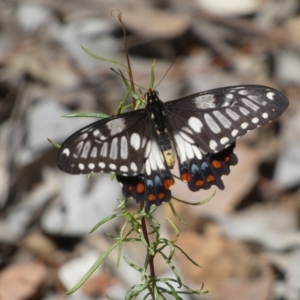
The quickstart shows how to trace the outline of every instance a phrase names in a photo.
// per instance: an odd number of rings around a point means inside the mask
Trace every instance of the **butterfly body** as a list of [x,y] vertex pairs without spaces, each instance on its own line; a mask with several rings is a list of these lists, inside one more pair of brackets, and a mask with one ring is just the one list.
[[181,179],[187,183],[190,190],[208,189],[213,185],[224,188],[221,176],[230,174],[230,166],[237,164],[237,158],[233,151],[236,139],[248,131],[277,118],[285,109],[288,105],[288,101],[280,92],[268,87],[251,85],[221,88],[195,94],[174,101],[162,102],[159,98],[157,92],[150,89],[146,94],[147,103],[145,108],[115,116],[98,121],[83,128],[72,135],[63,143],[58,153],[57,164],[60,169],[71,174],[87,174],[91,172],[115,172],[118,180],[123,184],[123,193],[125,197],[131,197],[138,201],[146,201],[146,211],[153,204],[159,205],[171,199],[170,187],[175,183],[170,170],[174,167],[176,153]]
[[153,121],[153,125],[155,129],[155,132],[159,146],[160,146],[163,153],[166,164],[171,170],[174,166],[175,162],[174,155],[171,144],[171,139],[169,133],[167,129],[167,121],[165,115],[165,110],[164,103],[160,100],[158,96],[158,92],[154,90],[149,90],[146,94],[147,103],[146,108],[149,115]]

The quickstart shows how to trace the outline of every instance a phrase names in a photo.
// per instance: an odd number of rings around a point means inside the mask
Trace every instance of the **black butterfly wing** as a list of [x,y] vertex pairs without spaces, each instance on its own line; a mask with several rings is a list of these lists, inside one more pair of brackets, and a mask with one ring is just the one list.
[[175,143],[182,143],[183,140],[200,148],[202,154],[221,152],[226,147],[235,142],[237,138],[243,135],[248,131],[258,127],[275,119],[281,115],[288,105],[288,100],[278,91],[268,87],[252,85],[246,86],[237,86],[221,88],[195,94],[173,101],[165,102],[166,117],[168,121],[168,130],[175,139]]
[[207,189],[214,185],[218,186],[221,189],[225,188],[221,179],[221,175],[228,175],[230,171],[229,167],[237,163],[237,158],[233,152],[236,139],[244,134],[248,131],[273,120],[280,116],[288,105],[288,101],[280,92],[268,87],[251,85],[249,86],[240,86],[221,88],[195,94],[173,101],[165,102],[165,110],[167,122],[167,129],[171,134],[179,162],[180,175],[182,180],[187,182],[189,187],[193,191],[197,191],[200,189]]
[[179,166],[180,174],[181,179],[185,182],[187,182],[188,186],[191,191],[198,191],[201,189],[208,190],[213,184],[222,190],[224,189],[224,185],[221,176],[230,174],[230,167],[237,164],[238,160],[236,156],[233,151],[236,144],[233,144],[228,147],[217,153],[203,155],[200,160],[197,156],[180,162]]
[[72,135],[62,144],[57,157],[57,164],[60,169],[68,173],[75,174],[88,174],[91,172],[112,172],[129,176],[137,175],[143,171],[145,159],[144,154],[148,140],[152,135],[153,125],[145,109],[135,111],[115,116],[95,122],[79,130]]

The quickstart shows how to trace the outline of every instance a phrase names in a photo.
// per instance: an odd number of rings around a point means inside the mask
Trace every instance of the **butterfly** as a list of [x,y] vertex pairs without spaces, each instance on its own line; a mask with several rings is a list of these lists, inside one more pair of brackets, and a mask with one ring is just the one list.
[[213,185],[224,190],[224,186],[221,176],[230,174],[230,166],[237,164],[237,158],[233,151],[235,146],[236,139],[243,135],[248,131],[254,129],[279,117],[289,104],[286,97],[278,91],[272,88],[258,85],[245,85],[219,88],[194,94],[172,101],[162,102],[157,91],[150,89],[145,94],[146,104],[145,108],[102,119],[87,126],[74,133],[64,141],[59,150],[57,158],[57,165],[61,170],[71,174],[88,174],[92,172],[114,172],[118,181],[122,184],[123,195],[127,198],[132,196],[137,202],[145,201],[145,209],[148,213],[152,204],[159,205],[170,200],[172,196],[170,189],[175,182],[171,170],[174,166],[176,156],[179,164],[180,178],[187,183],[190,190],[195,191],[202,189],[208,189]]

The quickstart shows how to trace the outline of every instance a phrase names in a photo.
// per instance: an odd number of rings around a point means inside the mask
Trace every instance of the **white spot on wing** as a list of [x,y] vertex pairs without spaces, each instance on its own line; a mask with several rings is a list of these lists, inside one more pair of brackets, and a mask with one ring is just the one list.
[[238,94],[243,95],[248,95],[249,93],[249,91],[243,89],[239,91],[238,90]]
[[138,133],[134,133],[131,135],[130,142],[131,146],[136,150],[139,150],[141,142],[141,139],[139,134]]
[[118,138],[116,137],[112,140],[110,148],[110,153],[109,157],[114,160],[116,160],[118,157]]
[[80,170],[84,170],[84,164],[80,163],[79,163],[78,167]]
[[217,133],[221,132],[221,130],[219,126],[213,119],[210,115],[206,113],[205,115],[204,113],[204,118],[208,126],[212,132]]
[[221,123],[225,128],[230,128],[231,124],[232,124],[230,120],[227,120],[229,119],[225,117],[224,114],[220,113],[222,112],[217,111],[213,111],[213,113],[215,116]]
[[109,167],[111,170],[116,170],[116,165],[112,163],[111,164],[110,162]]
[[128,172],[128,167],[125,165],[124,165],[120,167],[120,171],[123,172]]
[[88,141],[84,144],[83,150],[81,156],[83,158],[87,158],[91,147],[91,143],[92,142]]
[[189,143],[185,142],[184,143],[185,151],[188,159],[190,159],[194,158],[194,152],[191,145]]
[[263,100],[262,97],[258,97],[257,95],[249,95],[247,96],[248,98],[249,99],[257,103],[257,104],[265,106],[267,103],[267,101]]
[[266,112],[262,114],[262,116],[265,120],[266,119],[269,117],[268,112],[267,114]]
[[85,133],[83,134],[79,137],[83,140],[87,138],[88,137],[88,133]]
[[105,164],[104,162],[101,162],[97,165],[102,169],[104,169],[106,165]]
[[90,155],[91,157],[96,158],[97,156],[97,147],[93,147],[92,151]]
[[233,137],[237,136],[238,132],[238,131],[239,130],[236,129],[232,130],[231,134]]
[[255,124],[259,122],[259,119],[256,117],[255,116],[252,120],[252,124],[253,123]]
[[128,157],[128,149],[127,138],[124,136],[121,137],[120,150],[120,155],[122,159],[127,159]]
[[229,117],[235,121],[236,121],[240,118],[239,115],[232,110],[230,109],[226,109],[226,112]]
[[244,129],[246,129],[247,128],[249,124],[245,122],[241,124],[241,128]]
[[70,150],[67,148],[65,148],[62,153],[63,154],[67,156],[67,158],[70,154]]
[[147,145],[146,145],[144,157],[147,158],[148,157],[151,150],[151,141],[148,141]]
[[241,101],[248,107],[254,111],[256,111],[260,108],[258,106],[248,99],[246,98],[242,98]]
[[250,112],[250,111],[243,107],[240,107],[239,109],[242,114],[246,116],[251,113]]
[[194,140],[189,136],[185,133],[181,131],[179,131],[179,133],[184,140],[190,143],[194,143]]
[[199,160],[202,159],[202,154],[198,147],[197,147],[193,145],[192,147],[194,152],[194,153]]
[[186,161],[186,155],[184,145],[184,141],[180,135],[179,134],[175,134],[174,137],[176,142],[175,144],[176,148],[179,158],[180,161],[182,162]]
[[217,144],[214,140],[211,140],[209,143],[209,145],[210,149],[211,149],[215,151],[216,150],[218,145]]
[[[181,130],[184,132],[191,134],[193,134],[193,132],[187,127],[183,127]],[[201,124],[202,124],[202,123],[201,122]],[[200,128],[200,130],[201,130],[201,129]]]
[[[146,174],[150,175],[152,171],[156,171],[157,169],[157,165],[156,163],[154,151],[152,150],[154,150],[152,147],[150,154],[148,158],[149,164],[150,162],[150,171],[148,166],[148,172],[151,172]],[[146,169],[147,171],[147,168]]]
[[229,138],[225,137],[224,137],[220,139],[220,143],[223,145],[229,142]]
[[82,141],[78,143],[74,151],[73,156],[75,158],[77,158],[79,155],[82,149],[84,142]]
[[195,117],[191,117],[188,119],[188,123],[189,125],[192,129],[193,130],[198,133],[200,133],[203,126],[202,122],[197,118]]
[[104,142],[101,149],[100,154],[101,156],[106,157],[107,156],[108,144],[107,142]]
[[145,169],[146,173],[148,176],[151,175],[151,168],[150,161],[151,160],[147,159],[145,165]]
[[89,169],[93,170],[95,168],[95,164],[93,163],[89,163],[88,166]]
[[114,135],[121,132],[125,129],[125,119],[123,118],[119,118],[109,121],[106,125],[109,130],[110,130],[110,134],[113,135]]
[[197,108],[202,109],[212,108],[216,107],[215,100],[215,98],[213,94],[205,94],[207,95],[203,95],[196,97],[195,96],[194,102]]
[[[149,176],[153,170],[161,169],[165,169],[164,162],[164,158],[162,154],[161,150],[157,142],[153,140],[152,142],[151,140],[151,150],[148,158],[146,162],[146,170],[146,171]],[[150,168],[148,164],[147,166],[148,161],[150,164]]]
[[142,148],[144,148],[147,141],[147,138],[145,137],[143,137],[141,145]]
[[268,99],[273,100],[274,100],[275,93],[271,92],[268,92],[266,95]]
[[100,131],[101,130],[97,129],[93,131],[93,135],[96,137],[100,135]]
[[132,171],[137,172],[138,168],[137,170],[137,165],[133,162],[132,161],[130,167]]

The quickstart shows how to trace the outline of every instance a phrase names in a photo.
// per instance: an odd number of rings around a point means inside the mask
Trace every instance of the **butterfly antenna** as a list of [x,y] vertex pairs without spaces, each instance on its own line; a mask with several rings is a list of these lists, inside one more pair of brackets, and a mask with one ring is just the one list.
[[158,83],[154,88],[155,90],[158,86],[163,80],[166,76],[170,70],[171,68],[174,64],[178,56],[178,54],[176,54],[171,64],[163,76]]

